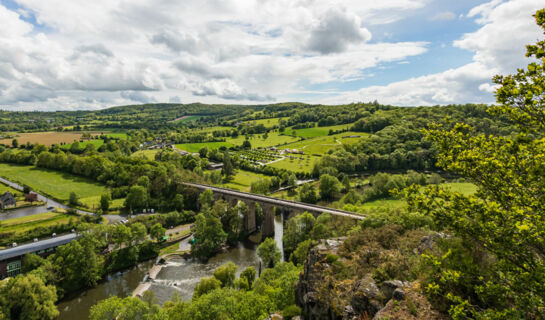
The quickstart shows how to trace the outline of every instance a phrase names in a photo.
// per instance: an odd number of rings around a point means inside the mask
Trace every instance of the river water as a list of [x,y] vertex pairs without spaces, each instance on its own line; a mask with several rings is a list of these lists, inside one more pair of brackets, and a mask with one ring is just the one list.
[[[190,300],[195,287],[203,277],[210,277],[216,268],[230,261],[238,266],[237,277],[247,266],[255,266],[258,271],[260,263],[256,253],[257,245],[249,243],[240,243],[237,247],[231,248],[214,256],[204,263],[191,259],[177,258],[171,259],[166,263],[152,283],[150,289],[154,294],[160,304],[170,300],[174,293],[185,300]],[[87,319],[90,307],[112,295],[123,297],[130,296],[151,267],[155,261],[147,261],[135,267],[125,271],[110,275],[106,281],[100,283],[94,288],[67,297],[58,305],[61,320]],[[282,249],[283,222],[281,216],[275,216],[275,240],[280,249]]]

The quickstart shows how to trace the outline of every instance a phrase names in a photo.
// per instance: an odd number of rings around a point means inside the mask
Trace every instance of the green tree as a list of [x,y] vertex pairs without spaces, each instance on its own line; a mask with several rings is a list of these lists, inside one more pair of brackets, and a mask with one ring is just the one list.
[[0,302],[7,318],[25,320],[37,320],[56,319],[60,313],[55,305],[57,298],[56,288],[51,285],[45,285],[42,279],[34,275],[30,274],[25,276],[21,275],[11,279],[4,285],[0,289]]
[[182,194],[176,194],[173,200],[172,206],[173,204],[174,209],[181,212],[184,208],[184,198]]
[[111,198],[110,194],[109,193],[105,193],[101,195],[100,202],[100,207],[103,212],[106,213],[109,209]]
[[231,262],[226,263],[226,264],[215,269],[213,276],[221,282],[221,287],[233,287],[236,277],[236,272],[239,268],[232,262]]
[[160,223],[155,223],[150,229],[150,237],[153,239],[159,240],[163,237],[165,236],[166,230]]
[[223,159],[223,163],[224,163],[222,171],[227,181],[228,180],[229,180],[234,173],[234,169],[233,166],[228,149],[224,152]]
[[13,139],[12,142],[12,147],[14,148],[18,148],[19,144],[18,140],[17,139]]
[[247,139],[245,139],[244,142],[243,142],[241,147],[243,148],[241,149],[251,149],[251,144],[249,140]]
[[314,226],[315,220],[314,216],[308,212],[304,212],[303,214],[296,216],[292,218],[287,221],[283,236],[283,247],[287,257],[296,249],[299,243],[304,241],[310,238],[310,233]]
[[140,242],[145,240],[147,235],[147,230],[144,224],[139,222],[135,222],[137,223],[133,223],[130,225],[131,233],[132,237],[131,242]]
[[258,246],[257,253],[266,268],[270,268],[275,266],[281,259],[281,253],[279,249],[276,245],[274,238],[267,238]]
[[111,230],[111,234],[112,240],[116,245],[117,248],[120,248],[122,244],[127,244],[131,241],[132,237],[132,233],[130,228],[123,224],[118,224],[120,225],[115,225]]
[[71,206],[75,206],[79,205],[79,199],[78,195],[74,192],[70,192],[69,197],[69,203]]
[[328,174],[323,174],[320,178],[319,183],[320,197],[325,200],[329,200],[333,198],[339,191],[339,187],[340,183],[337,178],[332,176]]
[[314,187],[310,184],[307,183],[302,185],[299,188],[299,198],[301,202],[304,202],[313,204],[317,202],[317,196]]
[[90,239],[80,239],[59,247],[53,258],[53,264],[61,287],[67,291],[70,291],[78,288],[95,286],[97,282],[101,277],[102,267],[102,258],[96,254],[95,245]]
[[213,192],[210,190],[208,189],[204,191],[199,195],[199,201],[200,205],[203,210],[206,210],[206,208],[211,208],[214,202]]
[[208,154],[208,149],[205,145],[205,147],[203,147],[199,150],[199,154],[201,158],[206,158]]
[[240,275],[240,278],[244,278],[246,279],[249,286],[249,288],[251,288],[253,283],[255,280],[257,273],[257,272],[254,266],[249,266],[242,271]]
[[195,240],[191,247],[192,254],[201,259],[207,259],[221,248],[225,243],[227,236],[223,230],[221,222],[219,218],[207,212],[201,212],[196,216],[196,220],[194,226],[194,236]]
[[148,200],[148,194],[146,188],[139,185],[135,185],[130,188],[124,203],[124,206],[132,211],[132,210],[137,209],[142,209],[147,206]]
[[[545,308],[545,198],[545,180],[542,173],[545,154],[545,141],[542,136],[545,131],[545,104],[543,98],[545,91],[545,40],[527,47],[527,56],[539,59],[513,75],[495,77],[494,82],[499,85],[495,95],[499,106],[489,109],[494,114],[507,117],[517,125],[518,131],[511,136],[473,135],[470,127],[463,124],[456,124],[449,130],[437,125],[426,132],[427,139],[434,142],[438,149],[438,165],[452,172],[467,177],[479,187],[475,195],[464,195],[433,185],[420,192],[416,185],[406,195],[412,209],[432,216],[437,229],[449,231],[464,242],[463,248],[450,247],[445,254],[424,256],[430,267],[427,288],[429,294],[447,304],[450,316],[455,319],[507,319],[540,318]],[[539,10],[535,16],[538,24],[545,30],[545,10]]]
[[313,240],[309,239],[298,244],[297,247],[290,257],[290,260],[296,265],[303,265],[306,260],[309,248]]
[[214,277],[209,277],[211,278],[202,278],[195,288],[193,295],[193,299],[195,299],[204,294],[206,294],[216,289],[220,288],[222,284],[221,281]]

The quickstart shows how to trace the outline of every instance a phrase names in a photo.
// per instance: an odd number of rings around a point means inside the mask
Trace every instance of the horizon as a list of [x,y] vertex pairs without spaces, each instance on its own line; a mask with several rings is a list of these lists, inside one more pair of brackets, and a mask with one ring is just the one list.
[[151,103],[189,103],[254,105],[296,101],[312,104],[336,105],[378,100],[382,104],[401,106],[422,106],[494,102],[492,75],[512,73],[529,62],[524,57],[524,46],[543,36],[532,17],[542,2],[534,0],[459,1],[452,3],[430,0],[388,0],[370,4],[357,1],[296,1],[260,2],[256,1],[188,2],[181,4],[158,4],[145,0],[137,4],[109,1],[90,4],[84,1],[58,2],[31,0],[0,0],[0,19],[5,23],[0,33],[0,109],[12,111],[56,111],[105,109],[115,106]]

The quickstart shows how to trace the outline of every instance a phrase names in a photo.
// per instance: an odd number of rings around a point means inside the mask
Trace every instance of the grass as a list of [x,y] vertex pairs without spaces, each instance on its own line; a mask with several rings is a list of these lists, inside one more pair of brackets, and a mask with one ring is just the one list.
[[[97,149],[104,144],[104,141],[100,139],[98,140],[95,139],[91,140],[84,140],[83,142],[79,142],[79,145],[80,149],[84,149],[87,144],[94,144]],[[68,144],[60,145],[61,149],[68,150],[71,148],[72,144],[73,143],[66,143]]]
[[193,143],[179,144],[175,145],[176,148],[192,153],[196,153],[197,151],[198,153],[201,148],[206,147],[210,150],[212,149],[216,149],[222,146],[229,147],[233,146],[232,145],[232,144],[228,142],[207,142],[203,143]]
[[282,119],[286,119],[285,120],[289,119],[289,117],[278,117],[280,118],[276,118],[262,119],[245,121],[244,123],[246,123],[256,125],[262,124],[266,127],[271,127],[277,125],[279,125],[279,121]]
[[[50,146],[53,144],[68,143],[72,143],[74,140],[79,141],[83,134],[79,132],[37,132],[35,133],[19,133],[14,136],[18,141],[20,145],[25,144],[28,142],[33,143],[38,143]],[[13,137],[9,139],[0,140],[0,144],[6,144],[11,145]]]
[[177,123],[176,124],[188,122],[200,119],[201,117],[205,117],[206,116],[194,115],[190,115],[188,116],[180,117],[183,119],[180,119],[176,120],[170,122],[175,123]]
[[21,194],[21,192],[10,187],[4,184],[0,183],[0,195],[4,194],[5,192],[9,191],[16,196]]
[[[269,132],[267,139],[263,139],[263,135],[259,134],[260,135],[254,135],[249,138],[252,148],[260,148],[276,146],[283,144],[290,143],[300,139],[291,136],[281,135],[277,132]],[[228,138],[225,140],[233,145],[241,146],[245,139],[245,136],[239,136],[235,138]]]
[[315,156],[309,155],[292,155],[296,158],[286,158],[277,162],[267,165],[276,168],[285,169],[294,172],[311,172],[314,164],[319,158]]
[[231,181],[222,185],[222,187],[225,187],[242,191],[250,191],[251,183],[270,177],[262,174],[241,170],[237,170],[236,174]]
[[126,133],[122,132],[111,132],[109,133],[105,133],[106,136],[111,138],[120,139],[128,139],[128,137]]
[[89,179],[65,173],[29,166],[24,166],[0,163],[0,175],[8,180],[27,185],[37,192],[49,195],[55,198],[63,201],[67,201],[71,192],[75,192],[80,197],[80,201],[85,204],[98,206],[100,195],[105,192],[106,187]]
[[302,137],[309,138],[321,136],[327,136],[330,130],[334,130],[334,131],[347,129],[353,125],[351,124],[345,124],[341,125],[320,127],[307,128],[299,129],[287,128],[284,133],[287,135],[292,135],[295,130],[295,135]]
[[10,232],[21,233],[37,227],[45,227],[57,224],[64,224],[68,223],[72,219],[77,219],[77,217],[57,212],[45,212],[47,213],[36,214],[28,216],[17,218],[5,220],[0,224],[0,233],[6,232]]
[[132,155],[131,153],[131,157],[144,158],[150,160],[155,160],[155,157],[156,153],[160,150],[156,150],[156,149],[154,150],[142,150],[135,152]]

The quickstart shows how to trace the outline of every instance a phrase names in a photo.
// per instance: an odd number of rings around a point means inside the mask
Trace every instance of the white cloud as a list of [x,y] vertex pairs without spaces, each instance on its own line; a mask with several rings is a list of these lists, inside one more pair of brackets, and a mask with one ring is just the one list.
[[532,16],[544,4],[534,0],[517,0],[508,2],[492,1],[472,9],[467,16],[475,18],[477,23],[482,24],[481,28],[474,32],[466,34],[452,44],[456,47],[474,52],[473,61],[464,66],[438,73],[396,82],[383,86],[372,86],[325,99],[324,102],[335,103],[358,101],[372,101],[376,99],[381,102],[397,105],[430,105],[456,103],[494,103],[493,93],[494,87],[490,79],[496,74],[508,74],[527,64],[529,60],[524,57],[525,49],[525,44],[533,43],[543,35]]
[[[191,0],[184,1],[60,0],[15,0],[21,7],[15,11],[9,10],[0,3],[0,107],[14,109],[56,109],[99,108],[121,103],[170,100],[221,102],[273,101],[278,97],[302,92],[308,84],[361,78],[366,69],[385,62],[400,61],[426,51],[427,42],[369,43],[372,36],[367,26],[395,21],[424,6],[428,0],[337,1],[331,0]],[[38,26],[25,22],[36,19]]]
[[435,15],[430,19],[432,20],[453,20],[456,18],[456,14],[452,12],[448,11],[444,11],[446,12],[440,12]]

